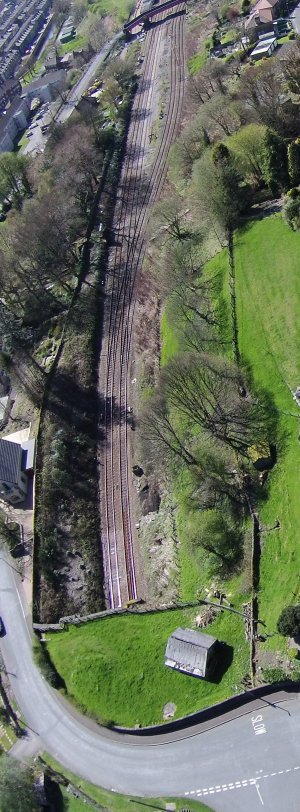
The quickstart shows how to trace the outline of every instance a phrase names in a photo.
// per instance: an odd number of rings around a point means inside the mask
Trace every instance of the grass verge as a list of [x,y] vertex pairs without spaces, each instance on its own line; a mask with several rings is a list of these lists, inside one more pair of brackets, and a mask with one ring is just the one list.
[[[165,810],[167,802],[176,804],[176,810],[181,810],[184,806],[184,800],[175,798],[152,798],[143,799],[133,798],[116,793],[112,793],[85,781],[66,769],[61,767],[52,757],[44,753],[43,756],[43,761],[59,774],[64,776],[75,786],[100,805],[111,812],[140,812],[140,803],[146,804],[151,808]],[[81,808],[87,809],[87,805],[74,798],[71,799],[70,795],[65,792],[65,796],[68,800],[68,811],[81,812]],[[211,808],[199,802],[189,799],[188,805],[191,812],[213,812]]]

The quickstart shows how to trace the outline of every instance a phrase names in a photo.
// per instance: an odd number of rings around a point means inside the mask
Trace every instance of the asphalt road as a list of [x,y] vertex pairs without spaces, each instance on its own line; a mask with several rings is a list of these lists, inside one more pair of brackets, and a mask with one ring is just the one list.
[[[79,81],[70,92],[67,100],[56,115],[57,105],[57,100],[51,104],[45,116],[48,120],[51,110],[53,115],[58,123],[63,123],[70,117],[74,110],[76,105],[83,94],[89,87],[99,68],[115,45],[124,36],[121,30],[108,42],[102,48],[89,63]],[[23,154],[36,154],[44,151],[48,136],[42,134],[41,127],[43,121],[41,120],[33,131],[32,135],[26,145],[22,150]]]
[[28,742],[20,741],[14,751],[19,755],[34,752],[37,743],[66,767],[95,784],[130,795],[149,796],[175,795],[184,797],[188,808],[188,798],[204,800],[219,812],[254,812],[264,807],[264,812],[300,812],[300,699],[292,699],[275,706],[266,701],[262,710],[249,713],[205,732],[196,727],[182,733],[176,741],[174,734],[164,734],[160,739],[131,737],[101,729],[75,712],[57,693],[51,690],[32,662],[31,647],[30,617],[27,613],[21,584],[14,568],[16,563],[9,564],[2,549],[0,573],[0,612],[4,622],[6,632],[1,641],[1,651],[16,699],[31,732]]
[[63,123],[68,119],[82,95],[89,87],[97,71],[106,58],[109,53],[115,45],[123,36],[123,31],[120,31],[108,42],[104,45],[91,61],[88,66],[83,75],[71,91],[66,102],[56,117],[57,122]]

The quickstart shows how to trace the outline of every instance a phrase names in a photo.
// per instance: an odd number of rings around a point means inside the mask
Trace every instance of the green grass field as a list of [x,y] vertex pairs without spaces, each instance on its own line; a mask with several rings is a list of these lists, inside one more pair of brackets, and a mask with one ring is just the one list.
[[90,5],[90,10],[98,16],[104,16],[108,14],[117,18],[120,23],[124,22],[128,17],[135,5],[134,0],[94,0]]
[[[115,793],[110,792],[87,782],[65,769],[47,754],[43,753],[43,760],[56,771],[67,778],[74,786],[82,790],[92,801],[96,801],[102,806],[112,812],[141,812],[140,807],[141,804],[147,804],[150,808],[160,809],[164,812],[168,802],[175,803],[177,812],[183,808],[185,799],[169,798],[149,798],[141,800]],[[82,812],[83,809],[87,810],[94,808],[73,797],[62,787],[62,794],[65,801],[68,812]],[[211,808],[197,801],[192,801],[190,798],[188,804],[190,812],[214,812]]]
[[188,61],[188,69],[191,75],[196,74],[200,72],[204,67],[208,59],[208,52],[204,47],[200,52],[193,55]]
[[233,638],[236,642],[233,660],[220,683],[199,680],[170,670],[164,666],[164,653],[169,634],[179,626],[190,626],[198,613],[196,609],[167,611],[144,615],[117,616],[90,623],[80,628],[70,627],[68,632],[47,635],[47,643],[50,655],[57,669],[65,681],[68,694],[87,711],[101,720],[110,720],[122,726],[147,725],[163,722],[163,707],[168,702],[174,702],[177,708],[176,718],[222,700],[233,693],[248,669],[248,647],[244,637],[244,626],[242,618],[226,611],[210,625],[209,631],[220,640],[230,643]]
[[[250,364],[254,380],[272,394],[279,414],[278,462],[270,477],[268,501],[259,509],[262,525],[271,527],[277,517],[281,524],[280,531],[265,533],[261,566],[260,615],[267,623],[269,631],[275,630],[277,618],[283,606],[296,601],[300,596],[300,546],[298,542],[300,533],[299,467],[300,459],[299,429],[300,410],[293,400],[291,392],[300,384],[300,352],[299,331],[300,309],[300,278],[299,269],[300,233],[294,233],[285,225],[278,214],[253,224],[236,236],[235,246],[237,306],[240,350],[245,361]],[[278,647],[282,641],[277,635],[269,644]]]

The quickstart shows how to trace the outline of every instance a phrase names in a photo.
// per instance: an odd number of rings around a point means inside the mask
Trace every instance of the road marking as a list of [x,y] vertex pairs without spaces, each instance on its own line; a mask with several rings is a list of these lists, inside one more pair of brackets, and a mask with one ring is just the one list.
[[255,786],[262,805],[264,805],[264,802],[261,795],[258,784],[256,782]]
[[188,796],[196,795],[199,797],[210,794],[214,794],[227,791],[255,786],[257,792],[259,796],[261,804],[265,805],[261,795],[258,782],[259,780],[277,776],[282,774],[300,770],[300,765],[295,766],[295,767],[260,775],[264,770],[256,771],[258,777],[254,777],[247,779],[243,779],[239,781],[232,782],[228,782],[228,784],[217,785],[209,787],[210,788],[205,787],[201,789],[185,791],[183,795]]

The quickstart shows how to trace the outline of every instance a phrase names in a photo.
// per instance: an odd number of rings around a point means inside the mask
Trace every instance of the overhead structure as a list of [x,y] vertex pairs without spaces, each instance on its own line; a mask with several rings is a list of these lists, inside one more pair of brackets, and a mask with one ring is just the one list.
[[[135,18],[131,20],[123,26],[124,33],[130,33],[134,28],[142,25],[147,22],[154,17],[160,15],[173,8],[180,5],[183,6],[183,0],[170,0],[158,6],[152,3],[151,4],[151,0],[147,0],[142,6],[142,13]],[[144,5],[148,8],[144,10]]]

